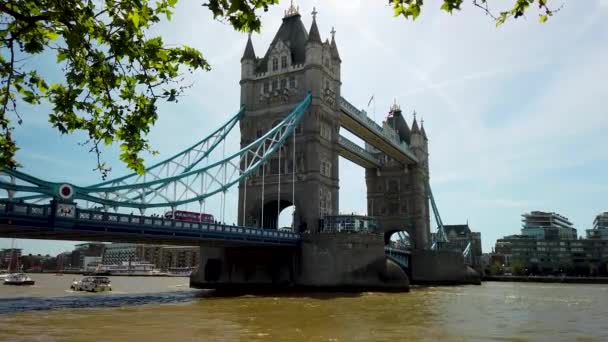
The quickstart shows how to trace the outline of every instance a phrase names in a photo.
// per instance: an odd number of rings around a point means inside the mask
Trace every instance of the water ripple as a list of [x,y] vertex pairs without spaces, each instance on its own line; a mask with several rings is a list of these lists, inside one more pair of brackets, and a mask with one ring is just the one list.
[[38,311],[62,309],[89,308],[95,308],[116,307],[151,304],[162,304],[188,302],[201,297],[207,295],[208,291],[180,291],[178,292],[164,292],[140,294],[92,294],[89,296],[84,296],[80,295],[76,296],[52,297],[34,297],[0,298],[0,315],[4,315],[30,311]]

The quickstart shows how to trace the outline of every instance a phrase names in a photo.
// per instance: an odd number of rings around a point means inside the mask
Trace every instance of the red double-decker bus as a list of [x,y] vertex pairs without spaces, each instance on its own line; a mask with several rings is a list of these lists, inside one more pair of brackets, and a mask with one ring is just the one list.
[[[196,222],[200,223],[201,222],[207,222],[211,223],[214,222],[214,217],[210,214],[194,212],[186,211],[181,211],[177,210],[175,212],[175,220],[181,221]],[[165,213],[165,218],[173,219],[173,212],[171,211]]]

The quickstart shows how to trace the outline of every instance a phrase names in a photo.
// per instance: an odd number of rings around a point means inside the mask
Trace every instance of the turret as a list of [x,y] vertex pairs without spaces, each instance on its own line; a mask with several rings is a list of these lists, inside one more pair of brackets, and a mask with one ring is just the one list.
[[306,64],[316,64],[321,65],[322,55],[322,43],[316,21],[316,16],[318,12],[314,8],[312,13],[313,17],[313,21],[309,31],[308,38],[306,44]]
[[251,38],[251,33],[249,33],[248,39],[244,53],[241,59],[241,80],[252,78],[254,74],[255,67],[256,61],[256,57]]
[[331,53],[332,59],[336,60],[339,63],[341,63],[341,59],[338,51],[337,46],[335,39],[335,34],[336,32],[334,28],[332,26],[331,36],[332,34],[331,47]]
[[390,127],[396,131],[401,141],[405,142],[409,145],[411,141],[411,132],[409,127],[407,123],[403,117],[402,112],[398,104],[395,102],[391,107],[387,121]]
[[411,144],[412,148],[416,147],[421,148],[423,144],[423,140],[421,132],[418,125],[416,117],[416,113],[414,112],[413,114],[414,118],[411,131]]
[[424,144],[424,140],[418,124],[415,111],[413,114],[414,118],[411,131],[411,142],[410,147],[421,162],[424,156],[423,146]]
[[335,39],[335,35],[336,31],[332,26],[331,36],[332,34],[330,49],[332,61],[332,65],[334,65],[335,69],[335,74],[338,80],[340,80],[341,76],[341,60]]
[[421,122],[421,133],[423,140],[423,149],[428,155],[428,140],[427,135],[425,131],[424,124],[424,119],[422,119]]

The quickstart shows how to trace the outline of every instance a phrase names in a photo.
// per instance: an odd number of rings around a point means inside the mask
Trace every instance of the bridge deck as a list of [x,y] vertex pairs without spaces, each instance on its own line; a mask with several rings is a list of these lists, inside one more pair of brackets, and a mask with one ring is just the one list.
[[164,218],[108,213],[98,211],[79,209],[75,205],[59,204],[56,211],[49,205],[37,205],[25,203],[14,203],[0,200],[0,237],[13,238],[89,241],[133,242],[156,243],[179,245],[239,245],[284,246],[296,247],[300,240],[299,235],[295,233],[249,227],[233,226],[215,223],[182,222]]
[[345,128],[349,131],[385,153],[394,159],[406,165],[418,163],[418,160],[411,150],[405,144],[401,142],[394,136],[392,136],[381,127],[345,99],[341,97],[339,103],[341,112],[340,119],[341,126]]

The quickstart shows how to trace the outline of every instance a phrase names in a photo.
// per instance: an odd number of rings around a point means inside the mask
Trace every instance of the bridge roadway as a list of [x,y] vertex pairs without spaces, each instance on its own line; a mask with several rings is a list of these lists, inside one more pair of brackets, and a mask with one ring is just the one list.
[[[404,141],[402,143],[395,132],[390,132],[384,129],[367,116],[365,112],[358,109],[344,98],[340,96],[339,105],[341,113],[340,118],[340,122],[341,126],[387,155],[405,165],[415,164],[419,161]],[[340,143],[341,152],[349,152],[342,155],[346,158],[356,163],[362,162],[361,166],[366,167],[375,163],[368,157],[373,155],[362,148],[369,156],[361,159],[362,153],[353,153],[352,145],[348,150],[349,144],[344,141],[344,144]],[[340,137],[341,141],[346,138]]]
[[38,205],[26,203],[17,203],[0,199],[0,237],[11,238],[86,241],[121,242],[180,245],[231,246],[269,246],[297,247],[300,240],[299,234],[280,231],[212,223],[183,222],[157,217],[110,213],[92,210],[81,209],[72,204],[57,204],[55,211],[52,205]]

